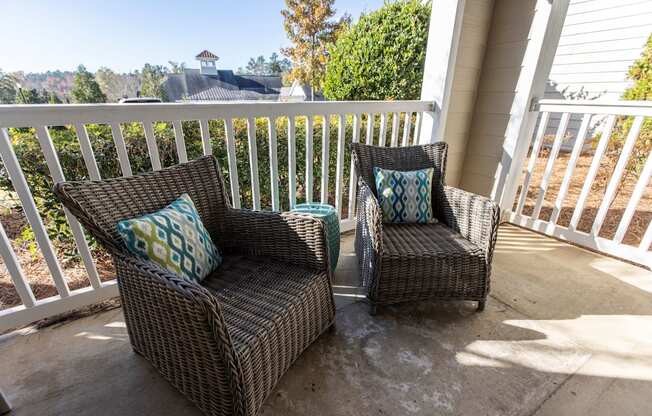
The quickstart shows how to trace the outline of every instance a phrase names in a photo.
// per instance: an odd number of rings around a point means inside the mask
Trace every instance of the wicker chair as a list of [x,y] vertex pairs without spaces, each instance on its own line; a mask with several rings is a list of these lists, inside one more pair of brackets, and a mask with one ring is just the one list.
[[[357,226],[355,244],[363,284],[371,305],[371,313],[375,314],[378,305],[385,305],[403,302],[430,299],[478,301],[478,311],[483,310],[489,291],[492,255],[495,245],[499,220],[499,207],[490,199],[444,185],[447,145],[443,142],[430,145],[395,148],[378,147],[361,144],[352,144],[352,151],[358,176]],[[434,214],[439,222],[431,224],[383,224],[381,209],[378,201],[373,173],[373,167],[405,171],[434,167],[433,186],[432,194]]]
[[[308,216],[288,213],[256,212],[231,208],[217,162],[213,157],[204,157],[195,161],[154,172],[126,178],[97,181],[59,183],[55,187],[56,195],[98,241],[112,253],[117,273],[119,289],[129,336],[133,349],[148,360],[166,379],[208,415],[255,415],[280,378],[304,350],[323,332],[333,324],[335,311],[330,278],[328,253],[324,222]],[[150,262],[135,257],[126,251],[116,230],[117,221],[155,211],[167,205],[185,192],[192,198],[206,227],[223,255],[223,264],[200,284],[184,280]]]

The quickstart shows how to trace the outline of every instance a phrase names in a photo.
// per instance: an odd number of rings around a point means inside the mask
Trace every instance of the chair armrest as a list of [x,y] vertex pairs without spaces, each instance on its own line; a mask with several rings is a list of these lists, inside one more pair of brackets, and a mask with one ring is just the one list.
[[368,239],[375,254],[381,254],[383,245],[382,236],[383,229],[382,214],[381,208],[378,200],[369,186],[361,177],[358,183],[359,184],[358,195],[358,210],[357,217],[362,227],[361,231],[363,239]]
[[487,262],[491,262],[494,247],[496,242],[500,211],[498,205],[491,199],[453,187],[444,186],[439,199],[439,218],[443,223],[483,249],[486,256]]
[[325,223],[321,220],[306,214],[287,212],[280,213],[274,212],[253,211],[245,209],[229,209],[225,223],[229,225],[224,230],[225,235],[220,237],[220,246],[225,249],[253,255],[269,256],[277,260],[307,267],[316,270],[328,272],[330,263]]
[[231,401],[225,394],[225,390],[216,388],[212,399],[226,406],[233,406],[235,415],[245,401],[242,386],[242,372],[239,360],[231,339],[219,301],[206,288],[177,276],[154,263],[131,255],[116,253],[114,258],[118,279],[120,295],[130,340],[135,349],[149,360],[169,381],[197,403],[201,402],[204,390],[195,388],[198,379],[211,380],[228,388],[236,400]]

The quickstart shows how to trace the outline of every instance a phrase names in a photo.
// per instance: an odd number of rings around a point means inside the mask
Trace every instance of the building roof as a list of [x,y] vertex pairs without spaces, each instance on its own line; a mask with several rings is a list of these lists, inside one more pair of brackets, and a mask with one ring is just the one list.
[[204,50],[197,55],[196,54],[196,58],[201,59],[199,58],[210,59],[219,59],[219,57],[211,52],[207,50]]
[[169,101],[195,101],[254,100],[277,100],[282,86],[281,76],[236,75],[230,70],[218,70],[216,75],[209,75],[201,74],[199,69],[185,69],[182,74],[169,74],[163,84]]

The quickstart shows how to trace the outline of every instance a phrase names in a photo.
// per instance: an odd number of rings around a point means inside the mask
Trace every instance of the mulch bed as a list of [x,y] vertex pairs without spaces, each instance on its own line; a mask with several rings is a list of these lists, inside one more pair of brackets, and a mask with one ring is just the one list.
[[[28,225],[25,217],[19,208],[14,207],[3,209],[0,219],[11,242],[19,262],[37,300],[55,296],[57,292],[44,259],[40,251],[32,252],[28,249],[28,243],[21,241],[20,236],[22,230]],[[79,289],[90,285],[85,268],[78,256],[67,261],[63,261],[64,256],[59,255],[60,263],[62,269],[70,290]],[[2,259],[0,259],[0,309],[5,309],[22,304]],[[106,252],[96,249],[93,255],[98,272],[102,281],[108,281],[115,278],[115,272],[111,258]]]
[[[591,228],[599,207],[603,200],[605,191],[617,161],[615,156],[604,156],[595,179],[593,183],[577,227],[578,231],[589,232]],[[638,174],[630,174],[623,178],[616,196],[612,202],[598,236],[611,240],[614,236],[638,178]],[[575,168],[568,192],[562,206],[557,224],[565,227],[569,225],[593,158],[592,151],[581,154]],[[652,218],[652,183],[650,183],[640,201],[623,241],[627,245],[638,246]],[[539,218],[543,220],[549,220],[570,158],[570,153],[561,153],[553,166],[553,173],[544,200]],[[548,150],[544,148],[538,157],[532,177],[523,210],[524,214],[529,216],[533,213],[543,174],[548,158]]]

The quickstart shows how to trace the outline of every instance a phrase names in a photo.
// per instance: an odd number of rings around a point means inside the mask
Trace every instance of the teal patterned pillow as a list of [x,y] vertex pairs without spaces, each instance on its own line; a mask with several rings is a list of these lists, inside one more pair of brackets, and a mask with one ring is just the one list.
[[383,216],[383,222],[390,223],[428,223],[434,220],[432,204],[432,187],[434,168],[411,171],[400,171],[390,170],[374,167],[375,182],[379,201]]
[[136,218],[119,221],[117,229],[129,251],[140,257],[154,262],[166,269],[188,280],[199,281],[203,279],[222,263],[221,257],[202,221],[189,195],[184,193],[178,199],[159,211]]

